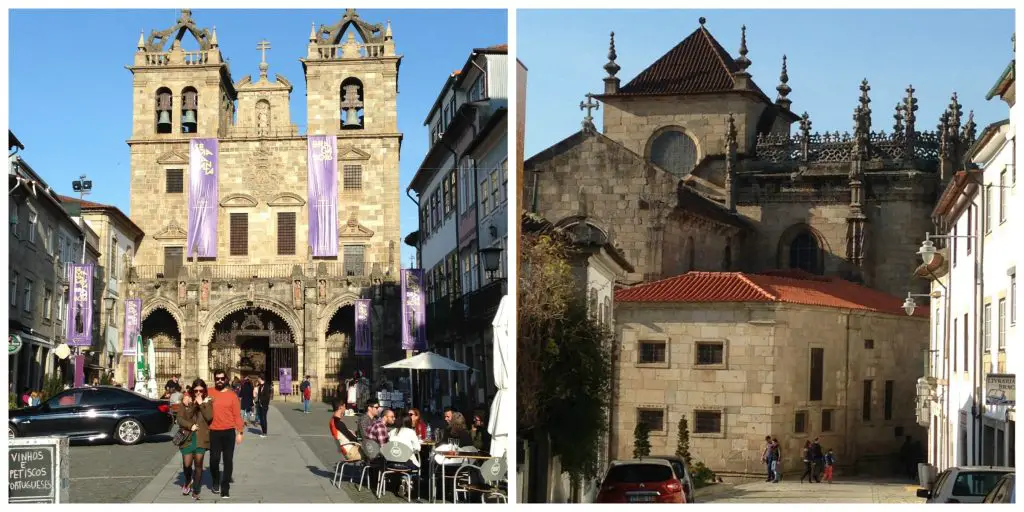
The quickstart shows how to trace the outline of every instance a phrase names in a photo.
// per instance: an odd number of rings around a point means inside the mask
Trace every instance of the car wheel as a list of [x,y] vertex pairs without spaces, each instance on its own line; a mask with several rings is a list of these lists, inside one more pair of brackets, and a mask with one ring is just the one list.
[[9,425],[9,439],[13,439],[17,437],[17,431],[13,426]]
[[127,445],[133,445],[139,443],[145,436],[144,428],[140,422],[133,418],[127,418],[118,423],[115,428],[114,437],[117,442]]

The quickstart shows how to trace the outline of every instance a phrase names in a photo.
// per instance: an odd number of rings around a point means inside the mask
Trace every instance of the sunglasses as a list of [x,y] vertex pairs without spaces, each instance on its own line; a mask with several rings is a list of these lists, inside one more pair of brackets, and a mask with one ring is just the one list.
[[226,376],[222,376],[220,377],[215,377],[215,381],[219,381],[222,382],[227,380]]
[[201,393],[205,391],[204,389],[195,389],[191,392],[194,394],[196,394]]

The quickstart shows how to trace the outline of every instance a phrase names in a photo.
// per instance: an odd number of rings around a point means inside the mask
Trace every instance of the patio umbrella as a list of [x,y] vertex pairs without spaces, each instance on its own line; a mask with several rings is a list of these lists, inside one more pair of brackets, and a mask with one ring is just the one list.
[[514,414],[514,403],[508,386],[510,382],[509,373],[510,359],[513,351],[509,329],[509,321],[513,310],[507,295],[502,297],[497,313],[492,323],[493,329],[493,375],[497,391],[492,403],[490,411],[490,416],[487,428],[492,437],[491,441],[490,454],[495,457],[500,457],[505,454]]
[[464,371],[469,369],[468,366],[432,352],[423,352],[415,356],[397,361],[383,366],[384,369],[401,369],[424,370]]

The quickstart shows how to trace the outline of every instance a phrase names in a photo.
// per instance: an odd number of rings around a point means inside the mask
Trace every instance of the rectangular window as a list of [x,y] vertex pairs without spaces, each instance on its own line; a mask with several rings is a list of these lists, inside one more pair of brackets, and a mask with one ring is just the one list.
[[65,319],[65,315],[67,307],[67,296],[63,293],[58,294],[58,295],[57,320],[62,321],[62,323]]
[[695,345],[696,359],[694,364],[698,366],[705,365],[721,365],[725,364],[724,359],[724,342],[697,342]]
[[695,422],[694,433],[701,434],[713,434],[722,432],[722,411],[716,411],[698,410],[694,412],[695,416]]
[[469,95],[469,101],[478,101],[484,98],[484,76],[486,75],[481,74],[474,82],[470,88]]
[[990,303],[984,305],[983,316],[983,347],[986,352],[991,348],[992,309],[991,303]]
[[52,305],[53,291],[48,288],[44,290],[43,305],[43,310],[42,314],[43,318],[47,319],[51,319],[52,315]]
[[244,256],[248,254],[248,213],[230,213],[230,256]]
[[9,292],[9,303],[12,308],[17,306],[18,286],[18,273],[13,271],[10,273]]
[[994,223],[993,221],[995,208],[993,208],[994,192],[992,185],[987,185],[985,192],[985,200],[987,205],[987,214],[985,220],[986,225],[985,228],[985,233],[991,233]]
[[874,349],[874,340],[872,339],[865,339],[864,342],[864,348],[869,350]]
[[362,189],[362,165],[343,165],[343,189],[347,191],[360,190]]
[[824,348],[811,348],[810,357],[810,381],[809,400],[814,401],[818,401],[822,400],[823,392],[824,368],[823,370],[824,356]]
[[650,431],[656,432],[665,431],[665,413],[664,409],[637,409],[637,422],[640,423],[646,424]]
[[638,362],[641,364],[647,364],[666,363],[666,342],[642,341],[639,344],[639,355]]
[[999,192],[999,219],[1001,223],[1006,221],[1006,214],[1007,192],[1008,188],[1007,179],[1007,173],[1005,169],[1000,173],[999,182],[1000,187]]
[[436,124],[432,126],[431,131],[431,136],[430,141],[431,145],[435,144],[439,139],[440,137],[438,124],[437,126]]
[[973,233],[973,224],[974,220],[973,216],[974,208],[975,208],[972,203],[967,210],[967,234],[968,238],[966,238],[966,254],[970,255],[972,251],[972,243],[973,239],[969,237],[971,237]]
[[480,281],[479,260],[479,255],[477,251],[473,251],[471,255],[472,282],[472,288],[477,289],[479,285]]
[[968,371],[969,365],[968,352],[969,354],[968,348],[970,345],[969,335],[969,331],[970,325],[968,321],[968,315],[969,314],[965,313],[963,319],[963,339],[964,343],[963,358],[963,367],[964,371]]
[[452,199],[452,191],[450,188],[450,183],[447,176],[443,180],[442,184],[443,194],[443,212],[446,217],[451,211]]
[[183,193],[184,185],[184,178],[183,169],[167,169],[165,177],[165,192],[169,194],[179,194]]
[[24,284],[23,303],[23,310],[26,312],[32,312],[33,290],[33,280],[26,279]]
[[828,432],[832,431],[833,427],[832,428],[834,410],[829,409],[825,409],[821,411],[821,432]]
[[454,91],[450,99],[448,108],[450,113],[450,123],[454,121],[455,115],[457,114],[456,101],[456,95]]
[[795,413],[794,424],[794,433],[803,433],[807,432],[807,411],[798,411]]
[[872,387],[872,380],[863,380],[862,405],[862,417],[863,421],[871,421]]
[[952,371],[957,373],[957,363],[958,341],[959,336],[958,325],[958,319],[954,317],[953,322],[953,327],[952,331],[953,333],[952,352],[951,356],[952,364]]
[[454,170],[449,173],[447,178],[449,183],[450,196],[450,205],[449,212],[456,212],[457,202],[457,174],[455,170]]
[[36,238],[36,232],[37,228],[38,214],[30,211],[28,217],[28,241],[35,244]]
[[1018,304],[1016,294],[1016,275],[1015,272],[1010,275],[1009,295],[1010,301],[1009,300],[1010,317],[1010,325],[1015,325],[1016,321],[1016,311]]
[[362,245],[344,245],[344,268],[346,276],[361,276],[365,275],[364,268],[364,253],[365,247]]
[[1005,350],[1006,346],[1006,299],[999,299],[998,306],[998,350]]
[[507,158],[502,161],[501,168],[502,192],[502,196],[507,201],[508,197],[507,192],[507,183],[508,179],[507,172]]
[[296,255],[296,212],[278,212],[277,217],[277,255]]
[[52,256],[55,254],[55,232],[53,224],[48,224],[46,228],[45,237],[45,248],[47,253]]
[[888,421],[892,419],[892,412],[894,396],[894,381],[890,380],[885,380],[884,401],[884,420]]
[[183,247],[179,246],[173,246],[171,247],[164,247],[164,274],[166,278],[176,278],[180,269],[183,264]]
[[487,216],[490,212],[490,196],[489,191],[488,182],[489,181],[485,180],[480,183],[480,191],[481,213],[481,217]]
[[492,197],[493,208],[496,209],[503,199],[501,193],[499,185],[500,175],[500,170],[496,170],[490,174],[490,178]]

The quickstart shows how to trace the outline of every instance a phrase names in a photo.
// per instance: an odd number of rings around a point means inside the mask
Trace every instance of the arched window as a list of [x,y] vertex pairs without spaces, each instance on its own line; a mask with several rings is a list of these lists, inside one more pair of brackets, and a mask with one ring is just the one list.
[[262,99],[256,103],[255,112],[255,118],[257,133],[257,135],[269,135],[271,123],[271,107],[269,101]]
[[172,124],[171,115],[173,100],[172,91],[164,86],[156,91],[156,133],[161,134],[168,134],[172,132]]
[[364,90],[361,81],[353,77],[344,80],[341,85],[340,94],[340,116],[342,129],[362,129],[364,126]]
[[801,269],[814,274],[822,274],[821,249],[815,236],[810,231],[803,231],[795,236],[789,244],[789,264],[790,268]]
[[691,172],[697,163],[698,151],[693,139],[681,131],[674,129],[669,129],[655,134],[649,144],[649,158],[650,162],[671,173],[678,178],[683,178]]
[[730,271],[732,268],[732,258],[731,237],[727,237],[726,244],[724,249],[723,266],[723,271]]
[[182,125],[181,129],[182,133],[196,133],[197,129],[198,103],[198,93],[196,89],[192,87],[185,87],[182,92]]

